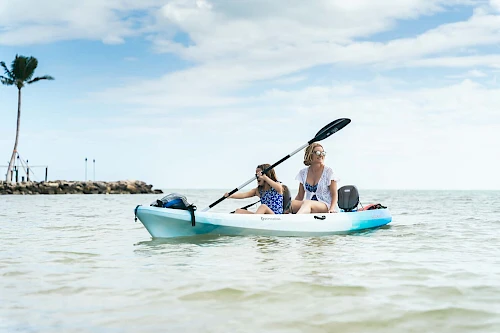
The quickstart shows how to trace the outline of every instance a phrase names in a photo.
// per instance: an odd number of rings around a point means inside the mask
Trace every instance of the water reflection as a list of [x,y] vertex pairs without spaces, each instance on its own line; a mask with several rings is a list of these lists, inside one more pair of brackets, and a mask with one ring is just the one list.
[[141,245],[154,247],[159,245],[166,244],[172,245],[177,244],[190,244],[202,246],[208,244],[220,243],[230,236],[212,235],[197,235],[195,236],[184,237],[166,238],[154,238],[150,240],[146,241],[142,241],[134,244],[134,246],[141,246]]

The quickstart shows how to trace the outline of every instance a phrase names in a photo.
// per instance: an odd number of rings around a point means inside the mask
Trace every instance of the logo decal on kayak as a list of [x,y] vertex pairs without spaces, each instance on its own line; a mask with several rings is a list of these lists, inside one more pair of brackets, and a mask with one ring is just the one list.
[[261,217],[262,222],[263,221],[268,220],[281,220],[281,218],[277,217]]

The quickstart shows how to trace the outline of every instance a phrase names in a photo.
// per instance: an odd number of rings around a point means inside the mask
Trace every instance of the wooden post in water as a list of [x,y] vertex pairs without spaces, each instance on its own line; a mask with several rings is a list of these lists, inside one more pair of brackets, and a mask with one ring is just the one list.
[[15,182],[18,183],[18,174],[19,164],[19,160],[20,158],[18,153],[16,151],[17,156],[16,161],[16,165],[14,165],[15,175]]
[[45,170],[46,168],[45,173],[45,182],[47,182],[48,177],[47,179],[48,175],[48,166],[46,166]]

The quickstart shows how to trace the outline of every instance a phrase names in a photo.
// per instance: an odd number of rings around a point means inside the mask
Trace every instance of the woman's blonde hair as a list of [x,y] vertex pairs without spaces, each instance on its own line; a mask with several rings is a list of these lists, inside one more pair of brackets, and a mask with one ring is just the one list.
[[310,166],[313,158],[313,152],[316,147],[320,147],[322,148],[324,147],[320,144],[316,142],[309,145],[309,146],[305,148],[304,159],[303,163],[307,166]]

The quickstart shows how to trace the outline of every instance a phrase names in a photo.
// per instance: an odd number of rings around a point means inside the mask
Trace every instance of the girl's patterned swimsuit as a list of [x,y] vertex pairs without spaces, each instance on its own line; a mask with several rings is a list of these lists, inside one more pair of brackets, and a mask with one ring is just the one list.
[[265,191],[259,190],[259,192],[261,199],[261,204],[265,204],[267,206],[276,214],[283,214],[283,195],[278,193],[274,188],[270,188],[272,189]]

